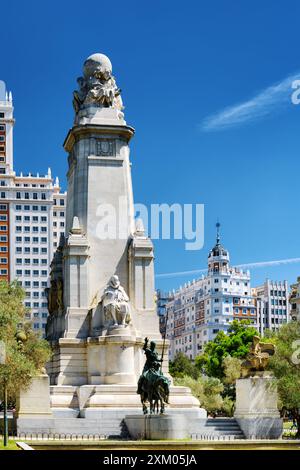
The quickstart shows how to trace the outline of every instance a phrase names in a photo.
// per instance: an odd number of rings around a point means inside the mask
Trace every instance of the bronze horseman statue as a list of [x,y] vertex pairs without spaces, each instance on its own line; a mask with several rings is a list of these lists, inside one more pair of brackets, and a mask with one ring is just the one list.
[[[146,337],[143,349],[146,356],[146,361],[141,375],[138,381],[138,387],[137,392],[141,397],[141,401],[143,408],[143,413],[147,415],[148,411],[146,404],[147,400],[149,402],[150,414],[157,413],[164,413],[165,407],[165,403],[168,404],[170,380],[163,375],[161,368],[163,358],[159,358],[156,351],[156,344],[151,340],[149,349],[148,345],[149,341]],[[158,409],[160,404],[160,410]]]

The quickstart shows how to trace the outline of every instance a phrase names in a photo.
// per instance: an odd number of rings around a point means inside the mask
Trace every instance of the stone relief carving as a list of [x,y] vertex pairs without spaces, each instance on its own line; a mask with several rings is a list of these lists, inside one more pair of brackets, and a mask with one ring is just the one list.
[[115,141],[111,139],[99,139],[97,140],[96,141],[96,155],[99,156],[115,156],[116,154],[115,145]]
[[112,66],[110,60],[104,54],[93,54],[84,62],[83,73],[83,77],[79,77],[77,80],[79,86],[79,90],[73,92],[73,104],[76,114],[83,106],[91,104],[101,107],[114,107],[121,111],[123,109],[123,105],[121,97],[121,90],[117,87],[115,79],[112,74]]
[[103,295],[101,299],[102,304],[104,312],[105,321],[112,321],[114,327],[121,326],[125,327],[127,325],[131,322],[130,306],[129,299],[124,289],[121,285],[118,276],[114,275],[110,279],[108,284],[104,291]]
[[48,310],[50,315],[58,311],[62,311],[64,309],[63,298],[63,283],[62,279],[52,279],[51,281],[50,288],[46,288],[46,293],[48,305]]

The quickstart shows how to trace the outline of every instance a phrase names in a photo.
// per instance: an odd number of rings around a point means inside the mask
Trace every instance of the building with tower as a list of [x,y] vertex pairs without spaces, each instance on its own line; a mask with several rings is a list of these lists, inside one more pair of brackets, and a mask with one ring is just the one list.
[[26,294],[25,305],[28,309],[27,318],[32,320],[34,329],[44,336],[48,313],[47,299],[45,290],[49,285],[49,267],[60,236],[64,231],[66,195],[61,193],[58,178],[53,180],[50,169],[43,175],[27,173],[15,174],[13,160],[13,131],[14,125],[12,92],[7,93],[4,81],[0,81],[0,238],[0,280],[10,281],[17,279],[25,290]]
[[250,272],[239,269],[230,265],[229,251],[222,246],[220,238],[220,224],[217,222],[217,230],[216,243],[208,255],[208,268],[207,275],[197,280],[187,283],[172,294],[172,299],[168,302],[166,307],[168,315],[167,330],[167,337],[170,342],[169,356],[172,361],[177,353],[181,352],[191,359],[193,359],[202,352],[205,345],[208,341],[213,340],[220,330],[227,332],[230,323],[235,319],[248,319],[253,326],[257,325],[256,310],[250,284]]

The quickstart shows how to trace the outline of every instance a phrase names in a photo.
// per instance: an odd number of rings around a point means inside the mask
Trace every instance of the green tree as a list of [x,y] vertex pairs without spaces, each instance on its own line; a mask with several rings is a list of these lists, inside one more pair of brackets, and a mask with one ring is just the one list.
[[40,338],[32,329],[30,323],[25,323],[25,310],[23,302],[25,294],[23,290],[16,281],[11,283],[4,281],[0,281],[0,340],[5,345],[6,355],[6,363],[0,366],[0,400],[3,400],[3,395],[4,385],[6,385],[9,401],[14,401],[20,389],[25,389],[29,386],[32,379],[41,369],[50,357],[50,348],[47,341]]
[[181,352],[180,352],[175,355],[174,361],[170,361],[169,366],[169,371],[172,376],[172,377],[177,378],[182,378],[186,376],[189,376],[195,379],[199,377],[200,373],[199,369],[196,367],[194,363]]
[[195,379],[189,376],[184,376],[175,378],[174,383],[176,385],[184,386],[190,388],[192,393],[195,397],[199,399],[201,406],[206,409],[209,413],[216,412],[222,409],[223,403],[223,399],[221,393],[223,390],[223,385],[219,379],[212,377],[199,377]]
[[225,376],[224,369],[224,358],[229,355],[232,357],[241,359],[245,357],[249,351],[252,342],[253,336],[258,334],[255,328],[250,326],[250,320],[241,320],[243,321],[234,320],[231,324],[226,334],[222,330],[218,332],[214,340],[208,342],[205,347],[203,354],[196,357],[195,362],[196,366],[204,373],[209,376],[216,377],[222,380]]
[[278,332],[268,335],[268,340],[274,342],[276,347],[274,356],[269,359],[269,367],[273,372],[277,380],[278,392],[281,406],[290,411],[297,424],[297,432],[296,437],[300,438],[300,321],[282,325]]

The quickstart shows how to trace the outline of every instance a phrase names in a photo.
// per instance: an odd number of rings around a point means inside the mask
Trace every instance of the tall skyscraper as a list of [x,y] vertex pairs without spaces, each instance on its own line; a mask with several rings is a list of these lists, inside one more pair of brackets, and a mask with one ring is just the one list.
[[29,309],[26,317],[33,320],[34,330],[40,330],[43,335],[48,313],[45,289],[48,287],[49,269],[53,254],[58,244],[60,235],[64,232],[66,193],[62,194],[60,190],[58,178],[53,182],[50,168],[45,175],[27,173],[16,175],[13,165],[13,131],[14,123],[12,94],[7,92],[4,81],[0,81],[0,185],[1,189],[0,200],[0,280],[18,280],[26,292],[25,306]]

